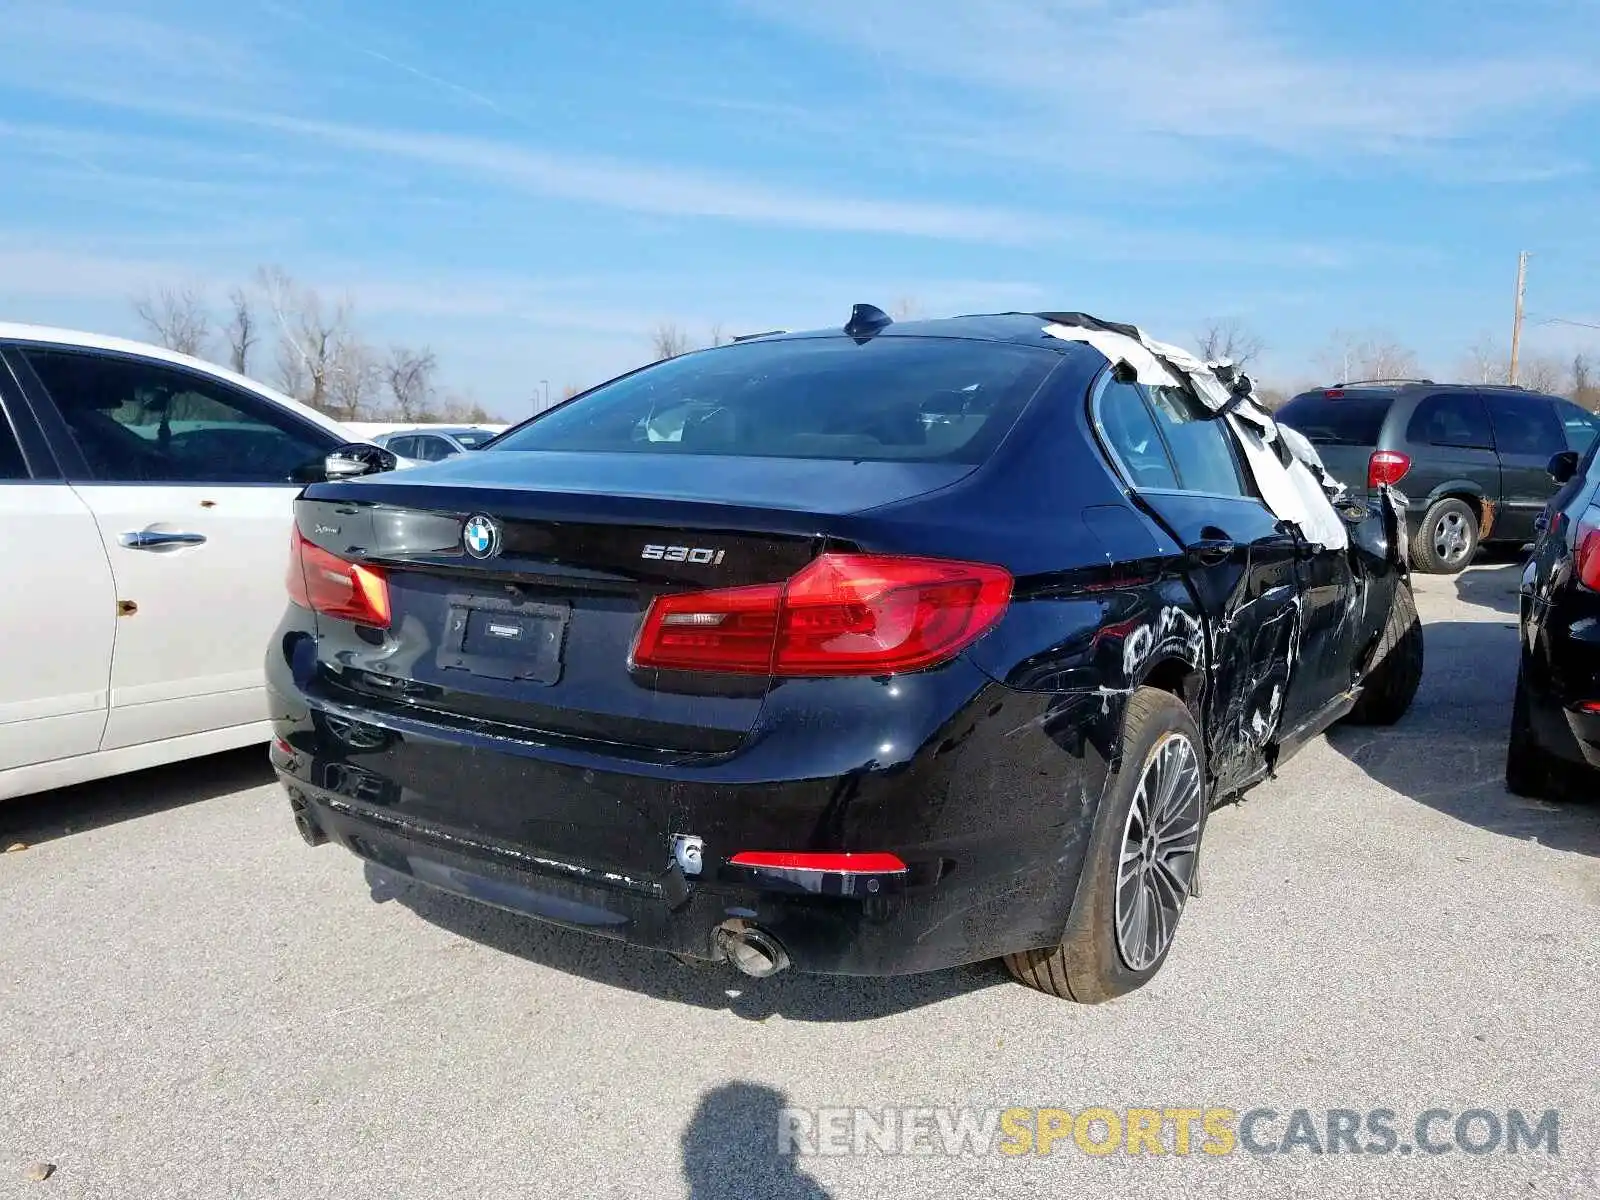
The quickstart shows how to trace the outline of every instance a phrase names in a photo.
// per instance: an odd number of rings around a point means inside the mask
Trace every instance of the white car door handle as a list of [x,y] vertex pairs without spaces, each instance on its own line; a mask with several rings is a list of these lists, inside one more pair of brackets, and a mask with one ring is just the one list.
[[165,532],[145,530],[119,534],[119,544],[125,548],[150,550],[176,546],[200,545],[206,542],[205,534],[182,532]]

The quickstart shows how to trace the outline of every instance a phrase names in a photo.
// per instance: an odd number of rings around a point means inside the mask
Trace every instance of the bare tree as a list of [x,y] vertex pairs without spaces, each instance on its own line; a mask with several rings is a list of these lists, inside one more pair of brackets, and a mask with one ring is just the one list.
[[180,353],[195,356],[202,355],[211,339],[211,318],[203,294],[196,289],[186,287],[181,289],[161,288],[153,294],[146,292],[132,299],[136,316],[160,345]]
[[1570,394],[1574,402],[1593,411],[1600,411],[1600,389],[1595,382],[1592,364],[1585,354],[1579,353],[1574,356],[1571,371],[1572,390]]
[[563,387],[562,392],[562,401],[572,399],[586,389],[576,385],[568,384]]
[[235,288],[230,292],[229,299],[231,316],[224,330],[229,349],[231,368],[240,374],[247,374],[250,352],[259,340],[259,332],[250,295],[242,288]]
[[1341,382],[1416,377],[1419,369],[1416,353],[1383,333],[1359,335],[1336,331],[1325,350],[1315,359],[1325,374],[1334,376]]
[[1519,367],[1519,384],[1528,390],[1544,393],[1556,393],[1563,390],[1567,381],[1566,365],[1560,360],[1549,355],[1531,355],[1524,358]]
[[492,422],[496,419],[471,395],[459,393],[448,393],[438,407],[438,415],[442,420],[476,424]]
[[1265,348],[1263,340],[1236,318],[1209,320],[1196,336],[1201,356],[1207,362],[1228,361],[1242,369],[1247,369],[1251,362],[1259,358]]
[[392,346],[384,368],[387,383],[394,406],[394,413],[401,421],[422,421],[430,410],[434,394],[434,376],[438,363],[433,352],[426,348],[415,350],[401,346]]
[[725,331],[725,326],[723,322],[717,321],[710,326],[708,341],[708,345],[712,347],[721,346],[730,340]]
[[686,332],[674,322],[661,322],[652,333],[653,350],[657,361],[668,359],[678,356],[692,349],[692,344]]
[[908,296],[900,296],[891,307],[890,314],[893,319],[899,321],[911,320],[919,318],[923,312],[922,304],[914,297]]
[[[346,407],[331,397],[336,372],[354,370],[355,359],[341,367],[347,344],[353,341],[350,325],[350,306],[344,301],[328,307],[313,289],[299,287],[280,267],[262,268],[258,275],[258,284],[271,310],[278,334],[277,370],[279,386],[297,398],[325,412]],[[341,389],[341,400],[347,399],[351,389],[347,382]],[[359,364],[363,371],[370,366],[370,354]],[[364,379],[355,391],[364,395],[367,391]]]
[[1468,348],[1460,370],[1461,377],[1469,382],[1488,384],[1504,384],[1509,377],[1509,358],[1491,336],[1481,335]]
[[1274,412],[1285,404],[1291,398],[1290,393],[1280,387],[1268,386],[1258,386],[1256,390],[1256,401],[1270,412]]
[[323,408],[338,419],[351,422],[375,414],[385,379],[384,366],[369,347],[352,337],[346,337],[339,341],[327,366]]

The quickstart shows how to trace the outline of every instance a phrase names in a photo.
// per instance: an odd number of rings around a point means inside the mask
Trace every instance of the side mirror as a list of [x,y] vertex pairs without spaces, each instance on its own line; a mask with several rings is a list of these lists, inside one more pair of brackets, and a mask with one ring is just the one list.
[[1555,454],[1548,462],[1547,469],[1550,476],[1558,485],[1568,483],[1576,474],[1580,459],[1576,451],[1569,450]]
[[399,460],[394,453],[382,447],[367,443],[352,442],[339,445],[323,457],[307,464],[295,472],[294,481],[304,483],[338,481],[397,469]]

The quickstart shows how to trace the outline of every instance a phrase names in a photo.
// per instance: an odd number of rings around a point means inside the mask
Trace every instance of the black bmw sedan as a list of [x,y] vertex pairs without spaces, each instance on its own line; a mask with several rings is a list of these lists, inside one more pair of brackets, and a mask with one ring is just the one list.
[[1520,587],[1521,650],[1506,763],[1506,786],[1517,795],[1538,796],[1569,791],[1572,784],[1593,795],[1600,780],[1595,773],[1600,767],[1600,461],[1593,445],[1581,459],[1573,450],[1557,454],[1550,460],[1550,473],[1559,488],[1540,518],[1534,552],[1525,566]]
[[1423,643],[1406,573],[1403,504],[1351,500],[1252,403],[1248,380],[1083,314],[1011,314],[901,323],[861,305],[842,329],[766,335],[661,362],[601,385],[511,430],[481,452],[418,469],[310,485],[297,502],[287,612],[266,659],[277,737],[271,752],[301,833],[422,883],[545,920],[763,976],[782,969],[864,975],[920,972],[998,956],[1026,984],[1084,1002],[1136,989],[1161,967],[1195,882],[1207,816],[1340,718],[1392,723],[1406,711],[1420,679]]

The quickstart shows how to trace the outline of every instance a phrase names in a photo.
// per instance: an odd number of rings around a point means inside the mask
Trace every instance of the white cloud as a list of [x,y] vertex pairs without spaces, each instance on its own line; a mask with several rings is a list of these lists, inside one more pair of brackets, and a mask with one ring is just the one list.
[[1260,0],[1128,0],[924,0],[911,20],[889,0],[813,0],[800,6],[778,0],[744,0],[747,8],[761,16],[858,49],[875,61],[930,78],[973,85],[1009,102],[1012,126],[1019,120],[1031,133],[1120,130],[1132,135],[1192,138],[1324,158],[1350,154],[1393,154],[1474,134],[1485,124],[1531,108],[1558,109],[1600,98],[1600,75],[1560,45],[1544,54],[1408,60],[1382,48],[1361,56],[1303,46],[1275,28],[1273,7]]

